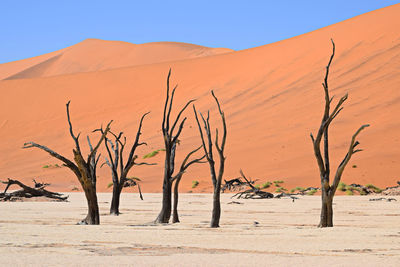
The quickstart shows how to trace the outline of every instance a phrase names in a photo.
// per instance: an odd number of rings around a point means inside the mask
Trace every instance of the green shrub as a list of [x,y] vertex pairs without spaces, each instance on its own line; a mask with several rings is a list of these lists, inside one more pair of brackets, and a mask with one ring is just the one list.
[[272,182],[275,184],[282,184],[285,182],[281,180],[276,180]]
[[277,187],[276,191],[274,192],[279,193],[286,191],[287,191],[287,189],[282,187]]
[[347,185],[345,183],[341,182],[339,182],[337,189],[341,191],[345,192],[346,190]]
[[165,151],[165,149],[157,149],[159,150],[155,150],[143,156],[143,159],[150,158],[154,157],[155,156],[161,151]]
[[371,184],[366,184],[365,186],[370,189],[374,191],[376,193],[381,193],[382,191],[383,190]]
[[354,192],[351,190],[347,190],[345,191],[346,195],[354,195]]
[[360,195],[368,195],[366,194],[368,193],[363,190],[359,190]]
[[271,182],[266,182],[262,184],[261,187],[263,189],[269,188],[271,186]]
[[107,188],[109,188],[113,186],[113,182],[110,182],[107,186]]
[[199,182],[195,180],[193,181],[192,182],[192,188],[196,188],[199,184]]
[[290,193],[293,193],[297,190],[294,188],[290,190]]
[[47,168],[45,169],[50,168],[59,168],[63,167],[57,164],[51,165],[53,164],[48,164],[50,165],[45,165],[41,168]]
[[318,191],[315,189],[313,189],[309,191],[308,190],[307,195],[313,195]]
[[295,190],[300,191],[302,191],[306,189],[302,187],[301,187],[296,187]]

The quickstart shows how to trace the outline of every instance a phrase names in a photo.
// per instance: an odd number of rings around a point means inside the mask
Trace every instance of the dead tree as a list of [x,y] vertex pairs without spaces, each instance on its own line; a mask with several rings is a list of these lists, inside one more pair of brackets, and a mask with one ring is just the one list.
[[201,148],[201,146],[196,149],[192,151],[186,156],[181,165],[179,172],[173,177],[174,187],[174,193],[173,214],[173,223],[178,223],[179,221],[180,223],[177,209],[178,209],[179,189],[179,184],[183,175],[188,167],[193,164],[196,163],[206,163],[201,161],[201,160],[205,158],[205,154],[200,158],[195,159],[189,162],[188,162],[191,156]]
[[[138,185],[139,191],[140,194],[140,188],[139,184],[135,181],[130,181],[128,177],[128,173],[134,165],[156,165],[152,164],[142,162],[142,163],[135,162],[138,157],[139,156],[135,155],[136,148],[142,145],[146,145],[146,142],[139,142],[140,138],[142,126],[143,121],[145,117],[150,112],[147,112],[141,117],[135,140],[129,153],[128,159],[125,164],[123,155],[126,144],[126,138],[121,131],[117,136],[111,130],[110,133],[114,138],[114,142],[107,137],[103,140],[109,157],[105,157],[105,163],[110,167],[112,176],[113,188],[112,198],[110,210],[110,215],[119,215],[120,196],[123,188],[129,185]],[[103,133],[105,132],[102,129],[99,130]]]
[[237,199],[243,198],[246,199],[258,199],[273,198],[274,196],[273,194],[265,191],[259,190],[261,189],[254,187],[252,181],[248,180],[241,169],[240,172],[240,173],[242,177],[250,188],[241,192],[239,192],[232,196],[231,198],[237,197]]
[[[171,126],[170,123],[170,118],[173,102],[174,95],[176,90],[177,86],[174,87],[170,97],[170,80],[171,70],[170,68],[167,78],[167,92],[166,99],[163,112],[162,131],[164,140],[165,150],[165,161],[163,182],[163,186],[162,207],[160,212],[158,216],[155,221],[157,223],[168,223],[171,216],[172,205],[171,201],[172,195],[172,185],[174,174],[176,146],[179,141],[179,137],[182,132],[185,122],[187,118],[185,117],[180,121],[181,116],[184,111],[194,100],[188,101],[184,107],[180,111]],[[176,133],[173,132],[176,130]]]
[[[362,151],[361,149],[355,149],[360,143],[355,139],[361,131],[370,125],[362,125],[355,133],[352,137],[347,153],[343,160],[339,165],[336,171],[332,185],[330,182],[330,164],[329,157],[328,134],[329,127],[334,118],[338,115],[343,108],[342,106],[349,96],[347,94],[339,100],[332,112],[330,112],[330,108],[333,98],[329,96],[328,79],[329,71],[331,63],[335,54],[335,44],[331,39],[333,47],[332,54],[326,68],[326,72],[323,84],[322,82],[325,95],[325,107],[323,116],[319,130],[315,138],[312,133],[310,134],[313,145],[314,153],[316,158],[320,173],[322,197],[322,206],[319,227],[333,227],[333,215],[332,204],[333,198],[345,168],[354,153]],[[323,150],[324,157],[322,154],[320,144],[323,138],[324,139]]]
[[[6,184],[6,187],[3,193],[0,193],[0,201],[12,201],[19,198],[45,197],[47,198],[54,199],[58,201],[67,201],[68,197],[63,195],[59,193],[52,192],[45,189],[46,186],[51,185],[47,183],[37,183],[33,180],[35,184],[33,188],[28,186],[17,180],[9,179],[6,181],[2,181],[3,184]],[[7,191],[11,185],[17,185],[22,189],[7,194]]]
[[210,226],[214,228],[219,227],[219,224],[221,212],[220,198],[221,188],[221,184],[223,176],[225,164],[225,160],[224,151],[225,147],[227,130],[224,112],[222,110],[219,101],[212,90],[211,93],[216,102],[218,109],[218,111],[221,117],[223,126],[223,133],[221,143],[219,146],[218,133],[218,129],[216,129],[215,146],[219,156],[219,168],[218,175],[216,174],[215,163],[213,156],[213,144],[210,125],[209,120],[209,110],[207,113],[207,118],[205,119],[201,112],[200,115],[203,123],[205,134],[207,138],[208,144],[208,149],[205,141],[203,131],[200,124],[195,106],[193,104],[193,108],[199,131],[202,143],[206,158],[209,164],[211,176],[212,181],[214,190],[213,195],[213,206],[211,222]]
[[250,180],[247,182],[243,182],[240,177],[229,180],[226,180],[224,179],[225,184],[222,186],[221,191],[223,194],[226,190],[233,191],[239,191],[243,189],[247,186],[248,186],[248,183],[251,183],[253,186],[255,181]]
[[85,159],[82,154],[79,141],[80,134],[75,136],[70,118],[69,107],[70,101],[66,104],[66,108],[70,134],[75,143],[75,148],[73,149],[74,161],[75,163],[57,153],[45,146],[32,142],[25,143],[23,149],[35,147],[43,150],[59,160],[75,174],[81,185],[86,197],[88,206],[88,213],[85,219],[84,219],[78,224],[90,224],[88,225],[100,224],[99,211],[96,190],[96,170],[100,155],[96,157],[97,151],[110,129],[110,125],[112,122],[111,120],[107,125],[95,147],[92,146],[89,137],[87,137],[90,152],[85,161]]

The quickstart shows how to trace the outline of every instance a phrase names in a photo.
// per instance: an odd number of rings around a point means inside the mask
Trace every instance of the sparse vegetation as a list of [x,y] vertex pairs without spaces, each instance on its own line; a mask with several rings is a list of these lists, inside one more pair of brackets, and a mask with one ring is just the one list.
[[313,190],[308,191],[306,194],[311,196],[315,194],[317,191],[316,189],[311,189]]
[[374,191],[374,193],[381,193],[382,191],[383,190],[371,184],[366,184],[365,187]]
[[50,164],[48,165],[44,165],[42,168],[46,169],[51,168],[59,168],[63,167],[57,164]]
[[165,151],[165,149],[158,149],[156,150],[155,150],[143,156],[143,159],[151,158],[157,155],[157,153],[158,155],[160,151]]
[[347,191],[346,190],[347,185],[343,182],[339,182],[337,189],[343,192]]
[[262,190],[263,189],[266,189],[270,187],[271,186],[271,182],[267,182],[269,181],[266,182],[261,185]]
[[280,193],[288,191],[286,190],[288,189],[281,187],[277,187],[275,191],[276,193]]
[[192,187],[193,189],[197,187],[199,184],[200,183],[196,180],[192,181]]

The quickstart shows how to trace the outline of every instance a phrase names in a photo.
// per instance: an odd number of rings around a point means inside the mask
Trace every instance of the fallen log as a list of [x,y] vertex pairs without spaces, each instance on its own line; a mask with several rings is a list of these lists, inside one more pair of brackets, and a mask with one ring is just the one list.
[[[6,181],[2,181],[0,182],[7,185],[3,193],[0,193],[0,201],[13,201],[17,199],[23,198],[42,197],[46,197],[51,199],[55,199],[59,201],[67,201],[68,197],[62,194],[49,191],[44,188],[49,184],[42,183],[38,183],[34,180],[35,188],[30,187],[17,180],[9,179]],[[21,189],[10,193],[6,193],[11,185],[18,185]]]
[[394,198],[387,198],[381,197],[379,198],[372,198],[368,200],[371,201],[381,201],[386,200],[387,202],[396,201],[398,201]]
[[292,196],[296,194],[288,194],[283,192],[275,196],[275,198],[279,198],[279,199],[283,197],[287,197],[292,199],[292,203],[293,202],[298,199],[300,198],[294,196]]
[[246,191],[239,192],[236,194],[232,196],[232,198],[237,197],[237,199],[243,198],[246,199],[260,199],[273,198],[274,196],[273,194],[265,191],[263,191],[253,186],[253,185],[246,177],[242,171],[241,169],[240,171],[240,175],[241,173],[242,177],[246,182],[250,189],[244,190]]

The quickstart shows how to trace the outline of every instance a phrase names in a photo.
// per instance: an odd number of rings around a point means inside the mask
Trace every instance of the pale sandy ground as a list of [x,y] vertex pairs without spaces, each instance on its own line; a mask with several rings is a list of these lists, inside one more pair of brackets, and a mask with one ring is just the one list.
[[[182,194],[181,199],[181,223],[172,225],[154,225],[150,222],[157,216],[160,206],[160,194],[145,194],[145,201],[140,201],[136,194],[126,194],[122,196],[121,216],[117,217],[107,215],[110,197],[110,193],[99,193],[99,200],[102,217],[100,226],[79,226],[74,224],[86,214],[86,204],[82,193],[71,193],[69,203],[47,202],[0,203],[0,246],[1,256],[0,265],[15,266],[38,265],[65,266],[78,265],[107,266],[129,265],[136,266],[333,266],[400,266],[400,247],[399,202],[369,202],[370,196],[339,196],[335,198],[335,228],[321,229],[316,227],[319,215],[320,196],[303,196],[294,203],[288,199],[242,200],[243,205],[229,204],[231,195],[223,194],[222,199],[222,212],[221,229],[210,229],[208,225],[210,216],[211,194]],[[260,222],[256,227],[254,221]]]

